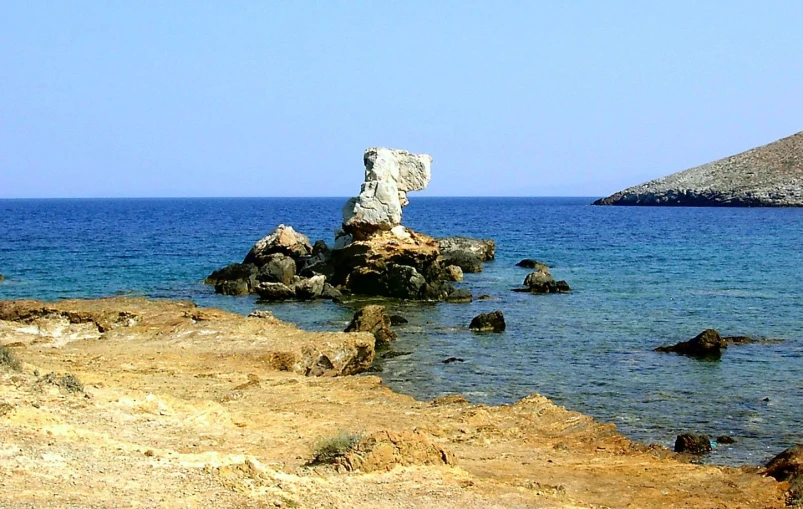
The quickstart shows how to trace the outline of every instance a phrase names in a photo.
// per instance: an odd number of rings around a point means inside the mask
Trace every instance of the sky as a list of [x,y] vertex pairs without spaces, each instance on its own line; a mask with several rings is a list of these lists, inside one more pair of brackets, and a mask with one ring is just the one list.
[[112,197],[354,196],[363,180],[362,154],[366,147],[383,146],[431,154],[433,159],[431,184],[420,196],[604,196],[626,187],[755,147],[803,130],[803,2],[795,1],[464,1],[159,1],[0,2],[0,198]]

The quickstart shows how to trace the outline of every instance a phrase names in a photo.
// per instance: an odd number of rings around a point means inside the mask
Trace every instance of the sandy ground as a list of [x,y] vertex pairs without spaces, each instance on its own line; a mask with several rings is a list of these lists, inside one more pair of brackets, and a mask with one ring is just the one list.
[[[0,507],[354,507],[363,508],[476,507],[624,507],[765,508],[784,507],[786,486],[752,468],[739,469],[696,465],[663,449],[634,443],[618,434],[613,426],[565,409],[536,394],[512,405],[494,407],[470,404],[458,396],[423,402],[388,390],[376,376],[331,376],[373,358],[373,338],[367,334],[310,333],[270,318],[248,318],[217,310],[201,310],[185,302],[108,299],[91,301],[0,303],[0,339],[20,362],[19,369],[0,365]],[[309,465],[322,442],[346,432],[365,439],[334,464]],[[332,361],[321,367],[321,351]]]

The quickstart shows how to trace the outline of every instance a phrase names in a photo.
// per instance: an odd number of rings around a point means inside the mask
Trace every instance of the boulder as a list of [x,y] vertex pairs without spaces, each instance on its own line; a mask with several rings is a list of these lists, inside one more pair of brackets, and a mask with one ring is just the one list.
[[681,434],[677,436],[674,446],[674,452],[683,453],[695,454],[695,455],[708,453],[712,450],[710,438],[706,435],[700,434]]
[[231,281],[221,281],[215,284],[215,293],[225,295],[237,296],[238,295],[246,295],[251,291],[247,280],[233,280]]
[[319,297],[323,299],[338,301],[343,297],[342,293],[335,287],[328,283],[324,283],[323,288]]
[[290,287],[294,294],[296,299],[303,300],[309,300],[319,298],[323,291],[326,277],[322,275],[317,275],[309,278],[301,278],[297,276],[296,279]]
[[425,154],[412,154],[406,151],[383,148],[368,148],[364,154],[365,177],[359,196],[349,200],[343,208],[343,232],[358,240],[367,238],[377,231],[388,231],[401,224],[402,208],[408,204],[406,193],[424,189],[430,180],[432,158]]
[[450,293],[448,295],[445,300],[452,303],[468,303],[472,302],[473,298],[472,294],[468,289],[459,288],[461,289],[456,289]]
[[531,287],[545,284],[554,281],[553,277],[547,268],[541,266],[538,270],[527,275],[523,283],[526,286]]
[[446,300],[449,295],[453,293],[455,289],[450,283],[441,281],[431,281],[422,286],[420,293],[420,299],[428,301],[439,301]]
[[362,308],[356,312],[344,332],[371,332],[376,339],[377,345],[382,344],[386,344],[396,339],[396,334],[390,329],[391,323],[390,317],[385,312],[384,306],[378,305],[369,305]]
[[473,318],[469,326],[472,331],[483,332],[491,331],[492,332],[501,332],[505,330],[506,326],[503,313],[499,310],[497,310],[490,313],[482,313]]
[[524,259],[515,264],[516,266],[524,268],[540,270],[538,269],[548,269],[548,265],[533,259]]
[[456,265],[449,265],[444,268],[445,275],[448,280],[458,282],[463,280],[463,272],[461,268]]
[[3,281],[5,279],[3,275],[1,273],[0,275],[0,281]]
[[290,226],[280,224],[267,236],[257,241],[245,257],[243,263],[251,263],[261,266],[270,261],[270,254],[279,253],[289,256],[294,259],[299,259],[311,255],[312,251],[312,247],[307,236],[297,232]]
[[493,260],[495,256],[495,242],[490,239],[477,239],[466,237],[455,236],[455,237],[438,238],[441,250],[444,254],[456,251],[469,252],[475,255],[483,262]]
[[560,293],[565,293],[571,290],[567,282],[562,280],[560,281],[555,281],[552,276],[547,267],[543,265],[533,272],[527,275],[523,283],[525,288],[514,289],[513,291],[539,294]]
[[717,330],[711,329],[707,329],[688,341],[680,342],[674,345],[657,347],[655,351],[662,352],[677,353],[683,355],[700,358],[717,359],[721,356],[721,349],[727,347],[727,341],[721,337]]
[[410,266],[392,264],[387,267],[386,276],[386,286],[385,295],[396,298],[405,299],[418,299],[420,295],[420,291],[422,287],[426,282],[425,278],[414,268]]
[[247,281],[255,279],[258,269],[256,265],[249,263],[248,264],[234,263],[213,272],[205,279],[204,283],[214,285],[224,281],[230,281],[243,280]]
[[452,251],[442,252],[443,259],[443,263],[448,266],[451,265],[457,266],[465,273],[477,273],[482,271],[482,260],[479,255],[470,251],[454,250]]
[[292,282],[295,275],[297,266],[295,260],[289,256],[281,253],[273,253],[264,258],[266,261],[259,269],[255,279],[261,282],[279,282],[289,286]]
[[260,299],[267,301],[273,301],[290,300],[295,298],[295,293],[293,289],[283,283],[275,282],[266,282],[260,283],[253,290],[259,295]]
[[790,506],[798,507],[792,504],[799,503],[803,497],[803,444],[798,444],[787,449],[777,455],[768,462],[765,467],[765,474],[774,478],[779,481],[787,482],[791,485],[789,491],[790,497]]

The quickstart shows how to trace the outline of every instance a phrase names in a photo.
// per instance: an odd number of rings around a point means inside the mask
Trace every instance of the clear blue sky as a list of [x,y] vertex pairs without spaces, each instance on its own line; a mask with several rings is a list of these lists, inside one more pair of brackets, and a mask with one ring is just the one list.
[[803,129],[803,1],[673,1],[669,2],[537,1],[393,1],[216,2],[152,1],[31,2],[0,0],[0,197],[257,196],[355,196],[362,181],[362,151],[369,146],[390,146],[433,155],[433,180],[424,195],[601,196],[641,182],[757,146]]

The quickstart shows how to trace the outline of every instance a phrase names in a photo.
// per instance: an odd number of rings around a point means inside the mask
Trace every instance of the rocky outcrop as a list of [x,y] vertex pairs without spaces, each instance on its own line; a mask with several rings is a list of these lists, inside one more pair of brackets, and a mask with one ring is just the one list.
[[677,436],[674,446],[674,451],[680,453],[696,454],[694,455],[705,454],[711,452],[712,448],[710,439],[707,435],[701,434],[686,433]]
[[256,293],[265,301],[324,298],[335,300],[350,294],[416,300],[471,302],[472,296],[468,290],[455,288],[450,282],[462,280],[463,272],[480,272],[483,262],[494,258],[495,243],[491,240],[480,240],[463,237],[451,237],[438,240],[401,226],[401,208],[408,204],[406,193],[425,188],[430,179],[432,158],[428,155],[383,148],[370,148],[364,154],[365,179],[359,196],[348,201],[343,211],[342,229],[337,231],[332,250],[321,240],[310,246],[309,238],[288,226],[281,225],[254,245],[241,264],[232,264],[207,276],[206,283],[214,285],[217,293],[233,295]]
[[649,205],[672,206],[730,206],[753,207],[803,207],[803,131],[793,135],[754,149],[629,188],[594,202],[595,205]]
[[546,265],[540,264],[537,270],[527,275],[523,283],[524,288],[517,288],[513,290],[519,292],[539,294],[560,293],[565,293],[571,291],[567,282],[563,280],[555,281]]
[[444,300],[456,290],[448,281],[438,243],[432,237],[398,226],[387,232],[377,232],[367,239],[353,241],[341,248],[332,250],[331,264],[333,272],[332,283],[342,287],[355,294],[415,300]]
[[387,231],[401,224],[402,208],[409,203],[406,193],[412,191],[423,190],[430,181],[432,157],[425,154],[413,154],[403,150],[380,148],[368,148],[364,154],[365,178],[358,196],[349,200],[343,209],[343,231],[355,239],[364,239],[378,231]]
[[370,332],[376,339],[377,345],[386,344],[393,340],[397,337],[394,331],[390,328],[392,324],[392,320],[385,312],[384,306],[378,305],[369,305],[362,308],[355,313],[351,321],[343,332]]
[[473,318],[469,326],[472,331],[481,332],[502,332],[506,330],[506,325],[503,313],[499,309],[490,313],[482,313]]
[[281,224],[269,234],[256,242],[246,255],[242,263],[235,263],[211,273],[203,282],[214,285],[216,293],[227,295],[240,295],[255,293],[264,301],[326,299],[340,298],[340,292],[327,283],[325,274],[331,274],[329,263],[330,251],[323,241],[316,242],[313,248],[307,236],[296,231],[290,226]]

